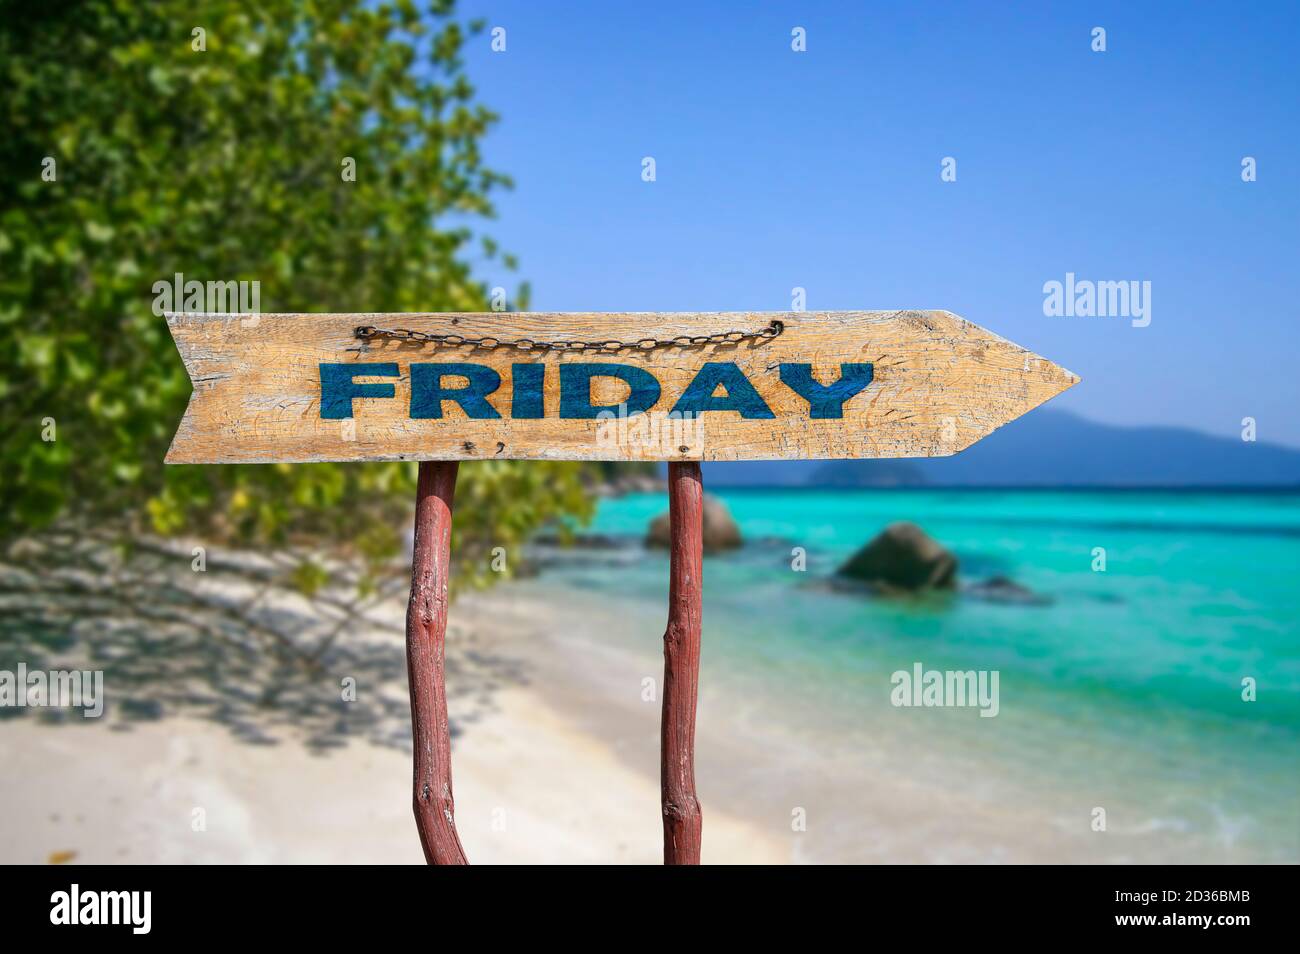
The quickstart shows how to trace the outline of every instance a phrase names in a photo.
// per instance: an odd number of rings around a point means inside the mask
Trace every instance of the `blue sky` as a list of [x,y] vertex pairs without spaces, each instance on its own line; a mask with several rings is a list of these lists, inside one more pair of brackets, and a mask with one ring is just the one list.
[[[1300,446],[1300,391],[1295,366],[1300,335],[1300,70],[1295,60],[1300,4],[1285,3],[695,3],[613,4],[472,0],[459,11],[506,29],[506,52],[493,53],[487,32],[471,41],[467,67],[483,101],[503,117],[484,145],[487,163],[515,177],[516,189],[498,196],[499,219],[487,230],[520,257],[520,275],[533,283],[533,310],[661,311],[788,310],[794,286],[806,288],[808,310],[945,308],[1080,373],[1084,382],[1053,403],[1093,419],[1121,425],[1167,424],[1238,436],[1243,416],[1257,419],[1259,439]],[[1082,279],[1151,281],[1151,324],[1137,329],[1125,318],[1045,317],[1043,285],[1069,272]],[[940,181],[942,158],[957,159],[957,181]],[[791,51],[791,29],[806,28],[807,52]],[[516,280],[488,266],[482,277],[513,289]],[[1257,159],[1258,181],[1242,182],[1241,160]],[[1107,52],[1091,51],[1091,30],[1106,28]],[[655,157],[657,181],[641,181],[644,156]]]

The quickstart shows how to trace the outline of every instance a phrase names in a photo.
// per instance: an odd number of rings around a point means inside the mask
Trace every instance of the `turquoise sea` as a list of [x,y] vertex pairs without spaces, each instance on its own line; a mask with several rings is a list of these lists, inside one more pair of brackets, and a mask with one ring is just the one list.
[[[1039,806],[1056,826],[1088,825],[1097,807],[1106,808],[1108,832],[1128,835],[1134,850],[1088,857],[1183,860],[1300,860],[1300,494],[1252,492],[910,490],[727,490],[711,490],[726,502],[748,542],[739,552],[705,558],[703,684],[763,739],[780,735],[796,750],[816,749],[847,778],[855,778],[855,757],[883,732],[916,755],[913,770],[943,780],[949,772],[993,800]],[[1004,574],[1050,601],[1045,605],[1005,605],[966,596],[919,600],[878,598],[832,590],[824,582],[853,551],[895,520],[913,520],[959,556],[963,584]],[[625,540],[627,547],[568,561],[546,571],[547,582],[579,599],[627,607],[628,619],[651,620],[664,609],[667,555],[645,554],[637,544],[650,520],[667,507],[665,495],[641,494],[602,501],[591,531]],[[928,669],[998,671],[1000,708],[997,718],[979,718],[975,710],[897,708],[889,703],[890,675],[918,663]],[[609,641],[645,642],[643,624],[606,634]],[[1243,700],[1244,679],[1255,680],[1256,701]],[[797,547],[806,552],[806,570],[793,569]]]

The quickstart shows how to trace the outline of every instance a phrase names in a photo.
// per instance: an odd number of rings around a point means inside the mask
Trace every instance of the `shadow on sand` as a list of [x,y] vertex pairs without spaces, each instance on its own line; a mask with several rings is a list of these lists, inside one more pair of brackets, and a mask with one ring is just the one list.
[[[344,564],[329,567],[336,584],[307,597],[287,583],[295,556],[205,552],[201,563],[193,547],[145,540],[125,554],[108,542],[68,532],[54,532],[13,543],[0,558],[0,668],[14,673],[21,662],[30,670],[104,670],[104,718],[126,731],[136,722],[180,716],[214,719],[246,743],[270,745],[293,740],[321,753],[357,740],[409,751],[411,739],[404,642],[404,611],[409,579],[396,568],[370,596],[358,596],[355,575]],[[448,631],[447,681],[454,737],[494,709],[494,689],[528,683],[525,663],[484,649],[470,630],[453,624]],[[33,717],[52,726],[86,723],[79,709],[0,708],[0,718]]]

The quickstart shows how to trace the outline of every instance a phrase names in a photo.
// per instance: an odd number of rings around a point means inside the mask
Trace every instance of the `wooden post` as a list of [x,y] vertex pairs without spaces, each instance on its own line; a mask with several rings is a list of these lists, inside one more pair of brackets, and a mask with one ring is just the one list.
[[468,864],[455,827],[450,758],[450,731],[444,681],[444,647],[447,613],[451,523],[458,462],[420,462],[419,467],[411,588],[406,621],[406,643],[414,745],[414,813],[426,861],[431,864]]
[[694,767],[694,742],[701,636],[703,521],[703,499],[701,470],[697,461],[668,464],[670,528],[670,581],[668,622],[664,637],[665,668],[661,725],[661,796],[664,832],[664,864],[700,864],[702,816],[695,788]]

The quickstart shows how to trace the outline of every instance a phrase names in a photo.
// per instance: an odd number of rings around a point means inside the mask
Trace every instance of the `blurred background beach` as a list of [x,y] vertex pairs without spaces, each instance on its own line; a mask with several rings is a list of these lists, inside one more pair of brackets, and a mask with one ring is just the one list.
[[[0,669],[103,669],[107,704],[100,720],[66,709],[0,707],[0,862],[417,862],[403,637],[415,468],[405,464],[162,468],[162,458],[191,387],[153,302],[159,280],[258,281],[263,312],[488,310],[660,311],[947,308],[1071,369],[1084,383],[957,457],[945,460],[705,464],[704,483],[735,519],[743,545],[706,556],[698,763],[706,862],[1300,862],[1300,387],[1295,376],[1300,189],[1283,171],[1298,149],[1293,5],[1158,4],[992,10],[986,5],[616,8],[577,3],[125,2],[17,5],[0,23],[0,400]],[[472,862],[658,862],[658,724],[668,556],[644,541],[666,500],[659,467],[500,461],[464,463],[458,484],[448,668],[458,828]],[[887,525],[914,522],[959,561],[954,592],[888,597],[836,585],[837,569]],[[1067,276],[1152,282],[1152,320],[1047,317],[1043,284]],[[998,713],[891,705],[891,674],[914,667],[1000,673]]]
[[[706,862],[1294,862],[1298,859],[1295,756],[1300,736],[1300,644],[1297,640],[1300,498],[1294,492],[748,488],[719,491],[746,538],[740,549],[707,557],[697,770],[705,815]],[[158,624],[129,638],[83,625],[72,657],[107,670],[109,712],[100,723],[49,711],[0,723],[7,816],[0,848],[5,860],[34,862],[68,850],[84,861],[419,861],[408,808],[409,731],[401,641],[404,583],[398,570],[388,596],[370,603],[313,669],[256,648],[206,646],[188,628]],[[548,537],[524,549],[524,576],[454,603],[448,653],[458,827],[473,861],[655,861],[658,857],[657,745],[667,554],[644,546],[647,523],[667,506],[662,492],[602,498],[593,524],[570,547]],[[959,557],[963,584],[955,594],[886,599],[826,586],[835,569],[865,540],[896,519],[916,520]],[[999,671],[999,714],[983,719],[974,708],[901,709],[890,704],[891,674],[920,662],[926,669]],[[261,592],[259,619],[274,620],[312,655],[340,617],[287,590],[254,589],[245,581],[254,559],[204,580],[204,597],[240,605]],[[1034,603],[986,600],[968,585],[988,576],[1008,576],[1035,593]],[[357,682],[356,702],[342,702],[340,687],[349,676]],[[1258,682],[1258,702],[1242,702],[1244,677]],[[205,809],[206,831],[190,829],[193,809]],[[1106,549],[1106,571],[1094,571],[1096,546]],[[1105,832],[1094,831],[1096,808],[1106,810]]]

